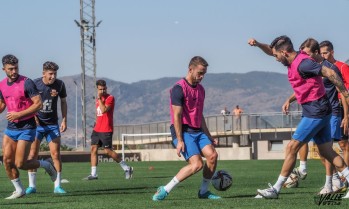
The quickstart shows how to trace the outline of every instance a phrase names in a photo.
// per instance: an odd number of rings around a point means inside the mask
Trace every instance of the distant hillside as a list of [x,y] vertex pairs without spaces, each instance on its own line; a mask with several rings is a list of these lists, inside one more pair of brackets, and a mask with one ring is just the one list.
[[[284,101],[292,92],[285,74],[266,72],[250,72],[245,74],[231,73],[207,74],[202,83],[206,90],[206,98],[204,114],[209,115],[219,114],[221,109],[226,106],[229,111],[238,104],[247,113],[266,112],[275,111],[279,112]],[[107,82],[109,93],[115,96],[116,100],[115,113],[115,124],[138,124],[143,123],[169,120],[169,90],[180,77],[168,77],[154,80],[146,80],[128,84],[104,78]],[[61,77],[65,83],[67,88],[68,94],[67,100],[68,104],[68,131],[62,136],[67,139],[74,139],[65,142],[72,146],[75,144],[75,111],[76,88],[74,81],[78,82],[78,120],[79,134],[81,129],[81,102],[80,75]],[[92,95],[87,97],[87,113],[94,113],[94,101]],[[0,126],[4,129],[7,123],[4,118],[5,114],[0,114]],[[93,117],[89,116],[87,119],[87,125],[92,126],[94,121]],[[88,92],[95,92],[95,86],[90,85],[86,87]]]

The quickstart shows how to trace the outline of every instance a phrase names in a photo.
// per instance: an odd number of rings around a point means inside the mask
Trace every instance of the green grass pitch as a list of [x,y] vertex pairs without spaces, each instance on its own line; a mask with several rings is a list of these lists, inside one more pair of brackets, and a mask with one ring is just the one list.
[[[256,208],[260,209],[267,208],[289,209],[302,208],[349,208],[349,199],[343,199],[340,206],[324,205],[319,206],[314,203],[314,197],[324,183],[325,177],[324,169],[318,160],[309,160],[308,165],[308,177],[299,183],[299,188],[289,189],[283,189],[278,199],[271,200],[261,199],[253,199],[258,188],[262,189],[267,188],[267,182],[274,184],[279,174],[283,160],[252,160],[248,161],[219,161],[218,169],[227,170],[233,177],[233,186],[226,192],[217,192],[211,185],[210,190],[222,196],[221,200],[204,200],[196,198],[202,176],[200,172],[178,185],[163,202],[155,202],[151,199],[158,186],[166,184],[186,162],[134,162],[130,163],[134,168],[134,179],[125,181],[121,168],[115,163],[100,163],[98,167],[99,180],[85,181],[81,179],[90,173],[90,163],[64,163],[62,178],[70,181],[61,185],[68,193],[64,195],[53,194],[53,184],[41,168],[38,173],[37,187],[38,193],[14,200],[4,200],[14,189],[7,177],[3,166],[0,167],[0,208],[18,209],[23,208],[28,209],[32,208],[39,209],[59,208],[63,209],[70,208],[112,208],[116,209],[127,208],[167,208],[198,208],[202,209],[229,208]],[[20,170],[22,182],[26,188],[28,184],[27,173]],[[153,169],[149,169],[152,165]]]

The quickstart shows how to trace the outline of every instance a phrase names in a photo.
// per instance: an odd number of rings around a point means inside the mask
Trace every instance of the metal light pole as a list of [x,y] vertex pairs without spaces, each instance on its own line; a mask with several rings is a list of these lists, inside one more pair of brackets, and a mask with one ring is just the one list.
[[[81,76],[81,88],[82,96],[81,94],[82,114],[82,130],[83,134],[82,141],[82,147],[85,148],[86,146],[86,139],[87,118],[87,113],[90,119],[95,117],[95,111],[86,111],[87,107],[87,103],[90,104],[95,104],[94,100],[96,95],[95,87],[96,77],[96,33],[95,28],[99,26],[102,21],[100,21],[95,25],[95,0],[80,0],[80,21],[74,20],[77,25],[80,29],[81,47],[81,67],[82,71]],[[88,87],[93,87],[91,92],[91,88],[85,88]],[[90,123],[93,124],[94,120]],[[92,101],[88,100],[92,98]]]
[[76,139],[75,138],[76,146],[76,150],[78,146],[78,131],[77,120],[78,116],[77,112],[79,111],[77,111],[78,105],[78,85],[74,79],[74,83],[76,87],[76,93],[75,102],[76,106],[75,107],[75,130],[76,128],[75,132],[76,131],[75,135]]

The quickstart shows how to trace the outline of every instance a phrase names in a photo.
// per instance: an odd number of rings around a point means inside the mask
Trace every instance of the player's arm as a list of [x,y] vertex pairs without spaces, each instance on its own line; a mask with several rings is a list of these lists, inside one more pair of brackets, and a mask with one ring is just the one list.
[[255,46],[261,49],[264,53],[268,55],[273,56],[272,50],[269,46],[268,44],[258,42],[256,39],[252,38],[251,37],[248,41],[248,44],[251,46]]
[[177,140],[177,144],[176,148],[177,154],[180,158],[180,153],[185,151],[185,146],[183,138],[183,130],[182,117],[184,101],[184,96],[182,87],[179,85],[175,85],[172,89],[170,94],[171,100],[171,106],[173,113],[173,118],[174,122],[173,123]]
[[343,107],[344,115],[343,113],[343,118],[341,123],[341,127],[343,127],[344,134],[347,135],[348,131],[348,105],[346,101],[345,103],[345,97],[341,94],[340,94],[342,106]]
[[100,97],[98,97],[99,107],[101,110],[102,114],[103,114],[109,111],[110,109],[110,105],[107,104],[106,101],[102,101],[102,98]]
[[283,113],[288,114],[290,105],[292,103],[296,100],[295,93],[294,93],[288,98],[287,99],[283,105],[282,108]]
[[177,154],[180,158],[181,154],[180,153],[185,151],[185,147],[183,138],[182,121],[182,115],[183,107],[181,106],[172,105],[173,114],[174,120],[174,127],[176,135],[177,141],[178,139],[176,150],[177,150]]
[[66,97],[64,98],[60,98],[61,102],[61,108],[62,120],[60,128],[60,131],[63,132],[67,129],[67,104]]
[[1,113],[5,110],[6,106],[6,104],[3,98],[2,92],[0,90],[0,113]]
[[341,67],[340,71],[342,75],[343,81],[346,87],[347,88],[348,88],[349,80],[348,81],[349,77],[349,66],[346,64],[345,64]]
[[339,75],[333,70],[325,66],[322,66],[321,71],[322,76],[327,78],[335,85],[337,89],[344,97],[347,103],[349,103],[349,94],[345,87],[343,82]]
[[6,118],[7,120],[12,121],[13,121],[26,116],[29,115],[33,114],[40,110],[42,108],[42,104],[41,97],[38,93],[38,95],[31,97],[31,99],[33,103],[30,107],[22,111],[18,112],[8,112]]

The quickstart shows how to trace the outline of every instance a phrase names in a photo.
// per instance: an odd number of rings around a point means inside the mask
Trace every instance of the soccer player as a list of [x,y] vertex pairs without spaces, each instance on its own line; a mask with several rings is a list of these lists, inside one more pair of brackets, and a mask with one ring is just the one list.
[[[47,60],[43,65],[42,77],[35,79],[34,82],[40,94],[43,104],[43,108],[39,110],[36,116],[36,120],[37,124],[35,141],[32,143],[30,153],[28,159],[37,159],[39,151],[40,145],[44,137],[45,137],[49,147],[54,166],[57,172],[57,177],[54,183],[54,193],[66,193],[61,186],[61,174],[62,166],[60,153],[61,137],[60,133],[65,131],[67,127],[67,113],[66,90],[64,82],[61,80],[57,79],[57,71],[60,67],[55,63]],[[28,171],[29,186],[26,190],[26,194],[36,193],[36,169]],[[60,127],[58,124],[58,116],[57,109],[58,97],[60,98],[61,104],[61,109],[62,121]]]
[[[341,126],[343,126],[345,132],[347,132],[348,122],[347,117],[341,118],[341,111],[339,97],[343,102],[344,115],[348,115],[348,106],[343,95],[339,94],[336,88],[332,82],[328,79],[324,77],[323,82],[326,90],[326,94],[331,104],[332,110],[332,114],[330,122],[331,126],[331,139],[334,141],[340,141],[341,137]],[[326,181],[324,186],[318,194],[326,194],[335,192],[340,192],[345,186],[341,180],[338,174],[334,169],[330,162],[326,160],[321,156],[322,161],[325,166],[326,170]],[[310,38],[301,44],[300,49],[307,53],[307,54],[317,62],[335,71],[337,75],[342,78],[342,74],[336,66],[323,58],[320,54],[320,47],[317,41],[311,38]]]
[[277,61],[288,67],[288,79],[294,91],[296,99],[302,105],[303,115],[296,131],[292,137],[286,148],[286,156],[277,182],[273,185],[269,184],[270,188],[257,190],[258,194],[265,198],[278,198],[282,186],[285,182],[293,169],[296,161],[297,153],[301,146],[313,138],[318,147],[320,154],[327,160],[332,163],[341,174],[349,181],[349,170],[343,159],[333,150],[332,146],[330,120],[331,118],[331,105],[326,95],[326,91],[321,77],[328,78],[339,90],[341,94],[345,97],[347,103],[349,103],[349,94],[344,85],[340,77],[331,69],[323,65],[319,64],[312,60],[304,51],[296,52],[290,39],[286,36],[279,36],[269,45],[273,55]]
[[[329,41],[327,40],[320,43],[320,53],[323,58],[327,60],[331,63],[337,66],[341,73],[343,77],[343,81],[346,88],[349,89],[349,67],[346,63],[342,62],[339,61],[334,58],[334,49],[333,44]],[[341,138],[338,142],[339,145],[343,153],[343,158],[347,165],[349,164],[349,153],[348,134],[348,130],[345,130],[349,127],[343,127],[342,133],[341,134]],[[348,114],[345,114],[345,111],[342,111],[342,117],[347,119],[348,121]],[[344,104],[343,100],[341,100],[342,108],[345,108]],[[348,182],[346,181],[344,185],[346,187],[348,187]],[[345,198],[349,198],[349,193],[344,197]]]
[[36,125],[34,116],[37,111],[42,108],[42,103],[40,95],[35,86],[34,82],[25,76],[19,75],[18,60],[14,55],[6,55],[2,58],[3,70],[7,77],[0,82],[0,114],[6,107],[7,109],[6,119],[8,120],[8,125],[4,132],[3,143],[3,161],[7,175],[16,189],[7,199],[14,199],[22,197],[25,195],[25,191],[20,179],[18,168],[23,170],[36,169],[42,166],[50,176],[52,181],[56,181],[56,171],[52,164],[47,161],[27,160],[31,144],[35,138]]
[[[208,64],[204,58],[197,56],[191,59],[186,77],[178,81],[170,91],[170,102],[171,124],[170,129],[173,140],[173,144],[176,148],[178,157],[182,154],[188,164],[180,170],[168,184],[164,186],[160,186],[157,190],[152,199],[155,201],[159,201],[165,199],[174,187],[178,184],[199,171],[203,168],[203,178],[201,186],[198,193],[198,197],[204,199],[219,199],[220,197],[208,191],[209,184],[216,168],[218,155],[213,145],[213,144],[217,144],[217,140],[212,138],[207,128],[203,114],[205,91],[203,87],[200,83],[207,71]],[[206,163],[203,162],[201,155],[203,155],[206,159]]]
[[[345,132],[347,129],[348,121],[346,117],[341,121],[340,107],[338,98],[341,97],[343,101],[345,100],[342,95],[338,96],[338,92],[336,88],[332,82],[325,78],[323,80],[326,91],[326,93],[332,107],[331,126],[331,136],[332,140],[338,141],[340,138],[340,128],[341,126],[345,127]],[[333,70],[342,78],[341,74],[336,66],[325,60],[320,55],[320,47],[317,41],[311,38],[309,38],[301,44],[300,50],[302,50],[306,53],[317,62]],[[322,194],[328,193],[337,192],[342,190],[344,186],[337,173],[333,171],[333,167],[329,162],[325,163],[325,161],[322,156],[324,164],[326,168],[326,182],[324,186],[319,193]],[[291,183],[294,181],[298,181],[299,178],[303,180],[307,175],[306,167],[308,152],[308,144],[304,143],[301,147],[299,151],[300,161],[300,166],[294,169],[292,173],[286,182],[286,184]],[[249,39],[249,44],[253,46],[257,46],[263,50],[266,53],[270,55],[271,54],[271,50],[267,44],[260,43],[253,39]],[[289,108],[290,103],[296,100],[295,94],[292,94],[286,101],[282,107],[283,111],[287,113]],[[348,113],[348,108],[347,103],[344,102],[344,112]]]
[[[344,83],[346,88],[349,89],[349,66],[345,63],[339,61],[334,58],[334,51],[333,44],[329,41],[324,41],[320,43],[320,52],[322,57],[338,67],[338,68],[342,74]],[[349,150],[348,137],[348,133],[344,131],[343,131],[341,139],[338,143],[343,152],[343,157],[346,164],[349,164]],[[343,115],[343,118],[348,118],[348,115]]]
[[133,172],[133,167],[129,166],[123,161],[118,158],[117,153],[113,151],[112,147],[113,125],[113,116],[114,110],[115,100],[113,96],[107,93],[107,88],[105,80],[97,80],[96,83],[97,90],[96,109],[96,121],[91,138],[91,174],[83,180],[98,180],[97,170],[97,166],[98,162],[97,157],[98,151],[98,147],[103,147],[106,154],[119,164],[124,171],[126,180],[132,178]]

